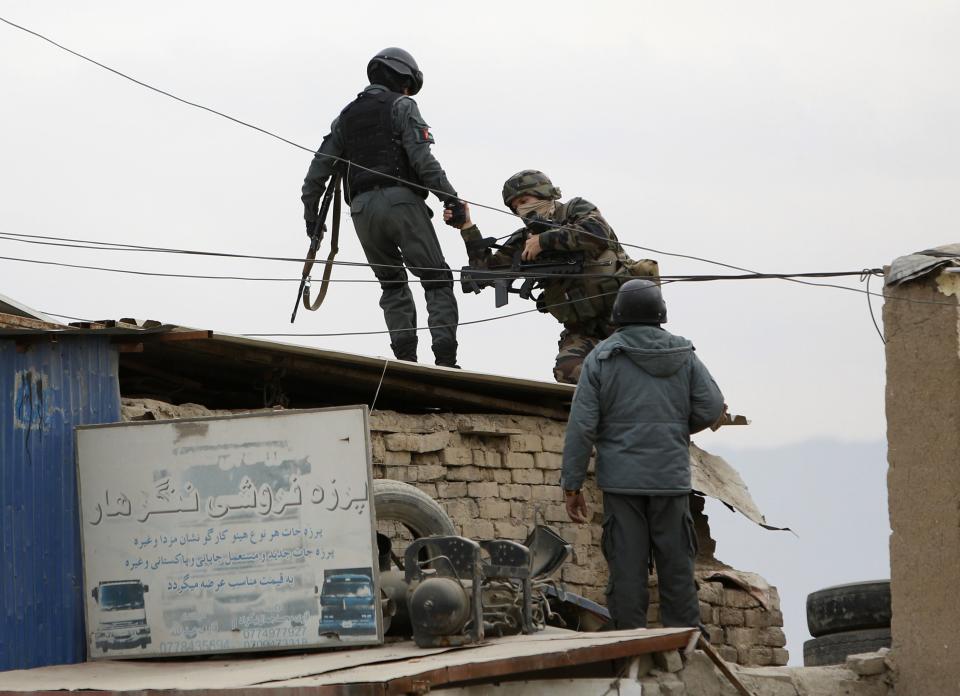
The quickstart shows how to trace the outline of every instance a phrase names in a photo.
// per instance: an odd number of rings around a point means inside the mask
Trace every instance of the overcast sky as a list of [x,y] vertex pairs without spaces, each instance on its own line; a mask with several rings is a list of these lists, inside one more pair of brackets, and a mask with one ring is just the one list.
[[[399,45],[414,53],[426,77],[417,101],[437,140],[434,152],[462,197],[499,207],[503,179],[521,168],[542,168],[565,193],[595,202],[624,242],[767,272],[859,271],[915,250],[957,241],[960,90],[956,76],[960,6],[946,2],[868,2],[555,2],[551,4],[415,2],[322,3],[182,2],[0,2],[1,15],[144,81],[316,148],[339,110],[364,86],[367,59],[384,46]],[[266,255],[301,257],[306,247],[299,192],[310,154],[144,89],[0,23],[0,232]],[[669,329],[692,339],[734,410],[754,423],[698,438],[707,449],[774,447],[816,439],[874,443],[885,438],[883,349],[863,294],[773,280],[668,285]],[[139,317],[233,333],[287,332],[297,284],[157,279],[0,261],[0,292],[45,312],[88,318]],[[460,364],[466,369],[549,380],[559,327],[550,316],[533,314],[461,328]],[[299,265],[45,247],[0,240],[0,255],[150,271],[299,278]],[[316,315],[302,311],[293,330],[306,333],[383,330],[375,283],[341,283],[332,287],[325,305]],[[390,355],[386,335],[282,340],[369,355]],[[514,295],[507,309],[495,310],[491,292],[469,297],[458,294],[462,321],[530,308]],[[730,272],[708,263],[632,250],[658,259],[665,275]],[[515,228],[512,219],[498,212],[474,209],[473,217],[485,234],[500,236]],[[437,230],[452,268],[466,263],[459,234],[438,222]],[[364,260],[347,217],[339,259]],[[338,267],[334,278],[371,280],[369,270]],[[422,334],[420,357],[432,361],[428,337]],[[851,277],[837,282],[862,290],[864,285]]]
[[[594,201],[625,242],[769,272],[856,270],[878,266],[915,249],[955,241],[958,98],[956,33],[960,11],[953,3],[896,2],[794,3],[552,3],[549,11],[513,4],[367,3],[359,13],[350,4],[195,2],[0,3],[4,16],[135,77],[316,148],[338,111],[363,87],[368,57],[386,45],[401,45],[414,53],[426,76],[418,104],[438,139],[434,151],[462,196],[499,207],[502,180],[523,167],[541,168],[569,196]],[[5,25],[0,25],[0,79],[3,87],[0,231],[268,255],[301,256],[305,247],[299,191],[310,154],[134,85]],[[869,318],[866,295],[776,281],[668,285],[669,329],[692,339],[735,410],[752,418],[753,426],[712,436],[739,446],[774,445],[822,436],[869,441],[884,436],[882,345]],[[156,279],[2,262],[4,293],[41,310],[92,319],[136,316],[235,333],[287,332],[296,284]],[[550,316],[533,314],[460,329],[461,363],[465,368],[550,380],[558,326]],[[299,277],[298,265],[38,247],[0,240],[1,255],[166,272]],[[301,314],[293,330],[312,333],[383,330],[375,283],[336,284],[320,313]],[[369,355],[389,355],[387,336],[283,339]],[[462,321],[497,316],[491,292],[459,296]],[[667,274],[726,272],[708,264],[653,253]],[[515,226],[500,212],[473,211],[483,232],[502,236]],[[466,263],[457,231],[436,224],[451,267]],[[339,259],[364,260],[346,220]],[[370,279],[369,270],[337,268],[335,279]],[[530,307],[514,296],[507,310]],[[420,358],[433,359],[424,336]]]

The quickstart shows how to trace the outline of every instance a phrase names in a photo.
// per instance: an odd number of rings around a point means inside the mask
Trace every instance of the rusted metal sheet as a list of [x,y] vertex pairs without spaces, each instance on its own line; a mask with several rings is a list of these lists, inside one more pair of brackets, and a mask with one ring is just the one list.
[[960,262],[960,244],[950,244],[939,247],[918,252],[895,259],[888,270],[885,280],[885,286],[895,286],[921,278],[941,268],[951,266],[956,267]]
[[753,500],[746,485],[736,470],[721,457],[711,454],[691,443],[689,447],[692,479],[692,486],[695,491],[719,500],[739,512],[759,526],[771,530],[790,530],[784,527],[778,527],[768,524],[763,514]]
[[119,421],[118,355],[107,337],[85,336],[38,339],[18,348],[16,340],[0,338],[0,555],[4,567],[0,577],[0,670],[82,661],[85,657],[80,549],[78,525],[73,429],[74,425]]
[[[0,294],[0,314],[5,315],[32,318],[51,325],[57,325],[58,321],[47,315],[4,295]],[[0,324],[4,323],[2,317],[0,317]]]

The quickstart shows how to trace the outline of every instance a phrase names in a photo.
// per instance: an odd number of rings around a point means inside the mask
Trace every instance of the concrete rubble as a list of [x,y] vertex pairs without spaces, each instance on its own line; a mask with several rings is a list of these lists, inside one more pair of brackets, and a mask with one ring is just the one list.
[[[889,664],[888,649],[875,653],[850,656],[844,665],[825,667],[747,667],[730,665],[730,669],[748,691],[756,696],[891,696],[893,692],[893,673]],[[704,652],[698,650],[681,659],[678,651],[641,657],[638,678],[644,696],[737,696],[741,693],[716,667]]]

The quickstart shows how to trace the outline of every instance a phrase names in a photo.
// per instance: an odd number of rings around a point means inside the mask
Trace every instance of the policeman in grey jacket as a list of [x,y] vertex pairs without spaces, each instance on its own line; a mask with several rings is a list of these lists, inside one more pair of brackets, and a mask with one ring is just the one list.
[[562,479],[568,516],[575,522],[588,522],[588,510],[581,491],[592,449],[595,445],[597,485],[603,492],[603,521],[602,550],[609,566],[608,605],[615,629],[646,627],[648,602],[647,573],[652,553],[659,579],[661,621],[664,626],[689,627],[701,625],[694,573],[696,540],[689,504],[691,481],[689,450],[690,435],[718,422],[725,408],[722,394],[688,340],[663,330],[660,325],[666,321],[666,308],[658,284],[636,278],[620,287],[612,313],[612,323],[621,328],[596,346],[584,362],[570,412],[563,455]]
[[453,289],[453,276],[446,263],[430,218],[432,213],[424,201],[431,189],[451,212],[451,227],[458,221],[462,225],[465,208],[430,149],[435,140],[411,95],[417,94],[423,85],[423,75],[412,55],[402,49],[391,46],[379,52],[368,63],[367,74],[371,84],[340,112],[310,165],[301,190],[307,234],[313,233],[326,183],[339,159],[350,160],[345,173],[345,199],[350,205],[351,218],[366,257],[382,288],[380,303],[390,335],[392,350],[398,360],[417,361],[416,308],[404,266],[420,279],[424,293],[436,365],[456,368],[458,310]]

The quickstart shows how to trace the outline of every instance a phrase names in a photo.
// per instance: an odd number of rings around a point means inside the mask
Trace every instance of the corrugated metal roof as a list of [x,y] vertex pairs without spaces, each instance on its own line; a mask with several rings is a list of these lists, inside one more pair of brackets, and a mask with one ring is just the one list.
[[120,419],[117,352],[107,336],[62,336],[55,341],[36,341],[27,346],[0,339],[0,460],[0,557],[5,563],[0,578],[0,670],[81,661],[85,658],[82,604],[82,581],[73,432],[74,425],[113,422]]
[[54,319],[43,313],[33,309],[4,295],[0,294],[0,313],[34,319],[55,324],[59,323]]
[[960,244],[951,244],[917,252],[897,258],[892,263],[886,275],[885,286],[898,285],[921,278],[945,266],[957,266],[960,262]]
[[565,420],[574,389],[571,385],[486,374],[269,341],[152,322],[139,326],[128,320],[62,327],[11,325],[0,318],[0,335],[27,341],[46,336],[89,335],[109,336],[120,348],[120,380],[123,396],[153,398],[174,403],[197,402],[212,408],[259,408],[277,405],[302,408],[359,403],[372,404],[375,393],[377,408],[410,411],[448,410],[546,416]]

